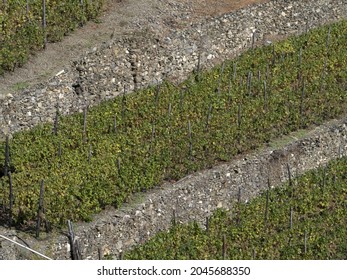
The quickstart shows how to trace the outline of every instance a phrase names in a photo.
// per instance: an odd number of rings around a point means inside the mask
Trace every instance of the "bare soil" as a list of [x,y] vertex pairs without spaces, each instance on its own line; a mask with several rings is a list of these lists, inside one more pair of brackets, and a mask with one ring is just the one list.
[[23,67],[15,69],[15,72],[9,72],[0,77],[0,96],[19,90],[44,81],[57,73],[87,51],[101,43],[115,37],[133,34],[151,32],[162,35],[173,30],[181,29],[206,18],[224,14],[251,4],[267,2],[270,0],[106,0],[107,2],[99,18],[94,21],[89,22],[83,27],[75,31],[68,36],[61,42],[48,44],[47,48],[31,56],[29,60]]

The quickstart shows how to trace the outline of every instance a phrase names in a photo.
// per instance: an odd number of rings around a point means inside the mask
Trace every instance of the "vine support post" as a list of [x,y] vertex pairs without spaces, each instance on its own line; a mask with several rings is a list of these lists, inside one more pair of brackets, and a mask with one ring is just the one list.
[[237,62],[234,62],[233,65],[233,81],[235,82],[236,81],[237,71]]
[[253,95],[252,94],[252,72],[250,71],[248,72],[247,83],[247,91],[249,96]]
[[224,233],[222,241],[223,244],[222,251],[223,260],[226,260],[227,250],[227,245],[226,236]]
[[293,227],[293,209],[294,208],[290,207],[290,229],[294,228]]
[[225,63],[223,62],[221,67],[218,80],[218,85],[217,90],[218,98],[220,95],[220,89],[222,80],[223,72],[224,74]]
[[197,73],[196,76],[196,81],[199,82],[200,80],[201,63],[201,53],[199,50],[198,57],[196,72]]
[[264,110],[266,113],[267,109],[267,85],[266,80],[263,81],[264,95]]
[[26,17],[29,18],[29,14],[30,10],[29,5],[29,0],[26,0]]
[[256,250],[257,249],[253,248],[252,257],[253,260],[257,259],[256,258]]
[[122,174],[121,173],[121,160],[119,157],[117,160],[117,165],[118,175]]
[[238,106],[237,121],[238,126],[239,130],[241,126],[241,109],[242,111],[241,107],[241,103],[239,103]]
[[238,203],[240,204],[241,203],[242,195],[242,191],[241,187],[239,187],[238,192]]
[[213,106],[212,108],[212,103],[210,103],[208,111],[208,113],[207,117],[205,130],[207,131],[209,130],[209,126],[212,116],[212,112]]
[[82,16],[81,23],[80,23],[82,27],[84,24],[85,17],[84,19],[85,13],[85,7],[84,0],[80,0],[80,7],[82,11]]
[[89,165],[92,157],[93,152],[92,145],[92,144],[89,145],[88,158],[88,163]]
[[114,133],[117,133],[117,119],[116,115],[114,115],[113,126]]
[[59,103],[57,103],[56,108],[56,112],[54,120],[53,129],[53,134],[56,135],[58,134],[59,120]]
[[252,35],[252,39],[251,48],[254,49],[255,43],[255,32],[253,32]]
[[305,82],[303,79],[302,84],[303,82],[301,95],[300,102],[300,128],[303,128],[303,114],[304,106],[305,90]]
[[43,37],[44,50],[45,49],[47,48],[47,32],[46,28],[47,30],[46,13],[46,0],[42,0],[42,25],[44,39]]
[[71,249],[71,256],[73,260],[82,260],[78,241],[77,240],[75,237],[75,236],[72,223],[69,219],[68,221],[68,224],[69,238]]
[[12,224],[12,218],[13,202],[13,191],[12,180],[11,171],[9,171],[7,175],[8,175],[9,181],[9,225],[11,228]]
[[264,219],[264,223],[266,223],[268,219],[268,215],[269,201],[269,189],[267,189],[266,194],[266,199],[265,212]]
[[307,231],[305,229],[304,236],[304,250],[305,256],[307,253],[307,239],[308,239],[307,235]]
[[176,224],[176,213],[175,209],[173,209],[173,213],[172,216],[173,214],[172,219],[172,226],[174,226],[175,228]]
[[189,119],[188,121],[188,128],[189,144],[189,156],[192,157],[192,137],[191,124]]
[[83,110],[83,142],[86,143],[87,137],[87,108],[86,106]]
[[43,220],[44,220],[46,229],[46,232],[48,232],[48,224],[47,220],[45,216],[44,201],[44,180],[42,180],[41,183],[40,188],[39,203],[37,216],[36,231],[36,238],[38,238],[40,233],[40,227]]
[[5,177],[8,173],[10,168],[10,150],[9,141],[9,137],[10,136],[6,135],[5,146],[5,154],[4,171],[4,175]]
[[58,157],[61,158],[62,152],[62,146],[61,141],[59,141],[58,152]]
[[286,167],[287,165],[288,178],[289,182],[289,186],[292,187],[293,187],[292,179],[290,167],[289,163],[287,161]]

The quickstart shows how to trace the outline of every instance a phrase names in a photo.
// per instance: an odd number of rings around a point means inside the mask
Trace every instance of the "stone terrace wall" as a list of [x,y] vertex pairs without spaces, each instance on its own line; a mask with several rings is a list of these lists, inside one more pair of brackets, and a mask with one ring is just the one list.
[[202,67],[209,67],[220,61],[234,56],[246,48],[250,47],[253,35],[258,45],[271,36],[298,34],[308,29],[330,22],[347,17],[347,0],[307,0],[297,1],[275,0],[267,3],[247,7],[223,16],[194,25],[183,31],[178,31],[161,38],[156,38],[146,33],[141,33],[108,42],[96,47],[90,52],[79,58],[45,83],[14,94],[0,93],[0,141],[6,134],[31,127],[41,122],[52,122],[56,111],[56,105],[59,104],[59,109],[62,114],[68,114],[82,110],[86,105],[94,105],[103,100],[113,98],[124,91],[128,92],[160,82],[167,78],[176,81],[182,81],[191,71],[197,67],[199,55]]

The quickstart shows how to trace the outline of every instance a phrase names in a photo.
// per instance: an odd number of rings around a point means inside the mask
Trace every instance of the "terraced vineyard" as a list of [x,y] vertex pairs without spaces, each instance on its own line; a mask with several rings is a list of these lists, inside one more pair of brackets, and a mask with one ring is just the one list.
[[125,254],[125,259],[267,259],[347,259],[347,229],[345,225],[347,220],[347,157],[330,162],[327,166],[311,171],[281,187],[270,189],[247,204],[239,203],[231,211],[217,210],[209,219],[206,227],[202,227],[195,222],[188,225],[175,225],[167,232],[161,232],[145,244]]
[[67,220],[89,220],[93,214],[110,205],[118,207],[134,192],[141,192],[160,184],[165,180],[175,180],[197,170],[209,167],[220,161],[228,161],[238,154],[257,148],[277,136],[345,114],[347,106],[347,48],[347,21],[316,29],[304,35],[269,46],[248,51],[235,60],[226,62],[208,72],[202,72],[198,69],[188,80],[178,86],[168,83],[128,95],[124,95],[78,114],[62,117],[58,109],[54,124],[45,124],[28,131],[17,133],[6,143],[0,143],[1,194],[0,201],[2,216],[11,217],[10,222],[14,225],[32,225],[42,215],[49,224],[59,226]]
[[78,27],[84,25],[88,20],[95,19],[104,4],[104,0],[90,1],[82,1],[78,0],[68,1],[44,1],[40,0],[30,1],[18,0],[20,1],[1,1],[0,6],[0,75],[7,71],[13,71],[15,67],[22,66],[28,60],[30,55],[40,50],[45,47],[47,42],[56,42],[61,40],[66,35],[70,33]]

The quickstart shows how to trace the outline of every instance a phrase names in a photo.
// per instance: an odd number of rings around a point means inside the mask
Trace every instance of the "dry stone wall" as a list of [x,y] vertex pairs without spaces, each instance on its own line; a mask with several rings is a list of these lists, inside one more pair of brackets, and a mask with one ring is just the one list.
[[219,17],[195,24],[184,30],[180,30],[161,37],[142,31],[104,43],[77,59],[68,66],[46,82],[13,94],[7,93],[0,93],[0,140],[7,134],[23,129],[32,127],[41,122],[53,122],[57,104],[62,115],[84,110],[84,106],[97,104],[103,100],[112,98],[124,92],[129,92],[169,79],[176,81],[182,81],[197,66],[199,56],[203,67],[210,67],[217,62],[234,56],[252,45],[253,37],[256,45],[274,37],[301,33],[322,24],[347,17],[347,0],[311,0],[297,1],[275,0],[267,3],[247,7]]

